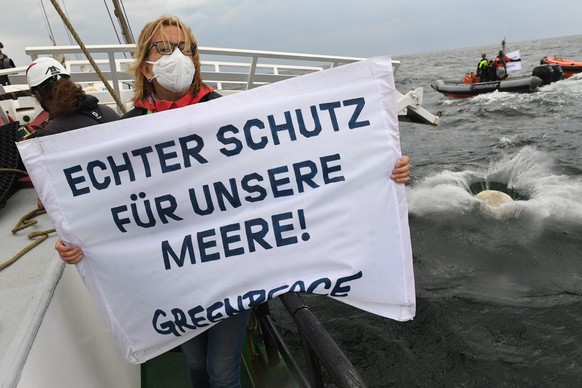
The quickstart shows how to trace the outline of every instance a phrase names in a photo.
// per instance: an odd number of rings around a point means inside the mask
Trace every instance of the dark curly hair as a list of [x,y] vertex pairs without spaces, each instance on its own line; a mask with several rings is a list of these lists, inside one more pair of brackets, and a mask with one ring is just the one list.
[[52,87],[46,88],[40,91],[41,99],[45,101],[50,100],[51,102],[49,116],[51,118],[67,116],[71,115],[78,111],[84,100],[86,93],[81,88],[68,78],[62,78],[52,83]]

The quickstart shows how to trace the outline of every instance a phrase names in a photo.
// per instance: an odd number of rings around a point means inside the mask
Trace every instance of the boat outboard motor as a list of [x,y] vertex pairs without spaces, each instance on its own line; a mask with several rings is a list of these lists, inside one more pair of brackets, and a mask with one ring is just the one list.
[[550,84],[553,80],[554,74],[553,76],[554,71],[551,65],[547,64],[546,64],[535,67],[532,72],[532,76],[536,76],[542,79],[542,86]]
[[564,74],[563,70],[559,64],[550,64],[554,72],[552,80],[554,82],[564,79]]

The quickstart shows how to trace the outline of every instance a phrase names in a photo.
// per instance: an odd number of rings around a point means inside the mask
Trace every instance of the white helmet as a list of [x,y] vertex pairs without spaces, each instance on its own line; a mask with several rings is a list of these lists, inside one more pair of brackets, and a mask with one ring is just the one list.
[[30,64],[26,72],[28,85],[31,88],[38,86],[51,77],[56,77],[60,78],[64,76],[70,77],[70,73],[66,71],[62,64],[53,58],[49,57],[39,57]]

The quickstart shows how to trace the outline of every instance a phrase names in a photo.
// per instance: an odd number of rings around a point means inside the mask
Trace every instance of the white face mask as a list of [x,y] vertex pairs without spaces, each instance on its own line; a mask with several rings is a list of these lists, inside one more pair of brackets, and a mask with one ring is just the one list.
[[170,92],[178,93],[188,89],[192,83],[195,73],[195,69],[194,64],[191,58],[181,53],[179,49],[175,48],[171,55],[164,55],[154,62],[150,61],[145,61],[145,62],[153,65],[152,71],[159,84]]

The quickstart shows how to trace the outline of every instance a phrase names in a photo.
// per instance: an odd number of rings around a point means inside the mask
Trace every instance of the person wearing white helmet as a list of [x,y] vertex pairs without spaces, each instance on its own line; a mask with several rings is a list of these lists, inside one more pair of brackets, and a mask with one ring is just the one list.
[[[61,77],[68,78],[70,77],[70,73],[64,68],[62,64],[53,58],[49,57],[39,57],[30,64],[26,72],[28,85],[32,89],[38,87],[46,81],[50,79],[54,81]],[[49,82],[44,85],[48,86]]]
[[36,136],[45,136],[116,120],[120,117],[113,109],[105,105],[101,105],[96,97],[87,94],[70,79],[70,74],[60,62],[50,57],[39,57],[29,65],[26,72],[27,80],[32,94],[37,100],[43,109],[49,114],[48,119],[36,132]]

